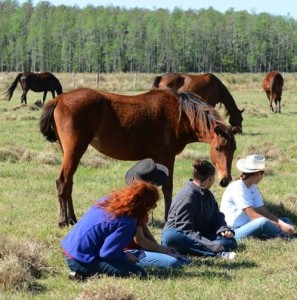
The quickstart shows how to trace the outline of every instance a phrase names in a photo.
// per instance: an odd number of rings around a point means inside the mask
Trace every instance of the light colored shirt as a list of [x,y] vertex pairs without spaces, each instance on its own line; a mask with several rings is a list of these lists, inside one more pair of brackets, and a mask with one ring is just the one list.
[[247,223],[251,221],[247,214],[245,213],[243,209],[250,207],[256,208],[264,205],[262,196],[257,186],[253,185],[248,188],[245,184],[243,180],[239,179],[229,184],[223,194],[220,209],[225,215],[225,219],[228,225],[234,228],[240,227]]

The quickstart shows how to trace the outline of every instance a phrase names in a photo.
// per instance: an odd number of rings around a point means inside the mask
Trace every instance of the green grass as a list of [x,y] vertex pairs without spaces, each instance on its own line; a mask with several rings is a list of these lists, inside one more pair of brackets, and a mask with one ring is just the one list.
[[[41,95],[30,91],[28,95],[28,107],[20,106],[20,90],[18,89],[10,102],[0,101],[0,235],[12,237],[20,246],[29,243],[37,243],[40,247],[36,255],[41,257],[44,264],[39,279],[33,276],[29,278],[25,286],[18,285],[5,288],[1,285],[4,275],[8,276],[9,265],[0,248],[0,299],[169,299],[296,299],[297,257],[297,241],[288,242],[279,239],[268,241],[248,240],[241,242],[236,259],[231,262],[209,258],[194,258],[194,265],[183,270],[150,276],[148,280],[142,281],[135,278],[125,279],[118,279],[103,277],[80,283],[69,281],[67,277],[68,273],[60,247],[60,241],[70,228],[59,229],[57,225],[58,214],[55,181],[61,162],[61,153],[59,147],[46,141],[39,131],[40,111],[32,105]],[[268,170],[260,186],[266,204],[277,213],[289,215],[297,225],[297,198],[296,193],[297,145],[296,141],[297,115],[297,95],[295,91],[296,74],[286,74],[282,114],[273,114],[269,112],[268,101],[261,88],[262,74],[219,74],[233,95],[240,109],[245,108],[243,126],[244,134],[236,136],[237,148],[234,160],[254,152],[263,153],[267,158]],[[97,198],[113,189],[124,185],[124,174],[132,163],[109,159],[89,148],[75,175],[73,195],[75,209],[78,217],[82,216],[87,209]],[[174,179],[174,194],[179,190],[192,171],[191,162],[196,157],[209,158],[209,146],[201,143],[190,144],[176,160]],[[130,89],[135,75],[115,74],[100,82],[100,88],[126,93],[134,93],[140,88]],[[149,225],[159,240],[164,209],[164,204],[162,199],[154,213],[154,224]],[[0,74],[0,91],[5,90],[16,74]],[[138,81],[142,90],[149,89],[154,75],[143,76],[139,74]],[[216,184],[211,188],[219,203],[224,190]],[[233,177],[239,174],[233,163]],[[121,86],[110,83],[111,78],[116,83],[121,81]],[[11,247],[11,257],[15,252],[17,247]],[[18,269],[10,269],[12,274],[16,275]],[[72,88],[70,82],[67,88]],[[110,298],[104,298],[106,293]]]

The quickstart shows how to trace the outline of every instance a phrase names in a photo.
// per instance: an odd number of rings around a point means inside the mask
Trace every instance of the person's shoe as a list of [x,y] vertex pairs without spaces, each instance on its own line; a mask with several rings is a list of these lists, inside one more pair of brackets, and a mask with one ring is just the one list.
[[68,276],[70,280],[81,281],[85,280],[84,279],[83,275],[80,274],[74,271],[70,271]]
[[218,255],[218,256],[227,260],[233,260],[235,258],[236,254],[235,252],[220,252]]

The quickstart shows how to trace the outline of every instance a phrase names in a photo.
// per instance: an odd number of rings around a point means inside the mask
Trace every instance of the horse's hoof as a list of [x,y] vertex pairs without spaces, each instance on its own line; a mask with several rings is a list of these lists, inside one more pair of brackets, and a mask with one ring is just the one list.
[[73,218],[68,218],[68,224],[73,225],[74,225],[78,222],[77,221],[76,217],[71,217]]
[[68,224],[68,223],[64,221],[59,221],[58,224],[59,228],[61,228],[61,229],[69,225]]

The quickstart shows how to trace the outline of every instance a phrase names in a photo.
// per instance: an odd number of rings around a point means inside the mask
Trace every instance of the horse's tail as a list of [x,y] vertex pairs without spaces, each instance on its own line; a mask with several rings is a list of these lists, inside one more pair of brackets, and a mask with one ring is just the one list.
[[275,100],[280,100],[275,98],[280,98],[281,96],[283,84],[284,81],[282,75],[279,73],[277,73],[274,77],[271,86],[271,91],[272,99]]
[[159,86],[159,84],[162,78],[162,76],[156,76],[154,79],[152,86],[154,88],[158,88]]
[[5,95],[5,97],[9,102],[17,85],[20,79],[23,74],[24,73],[19,73],[9,88],[6,92]]
[[55,98],[47,103],[44,107],[40,119],[40,129],[41,133],[45,136],[47,140],[51,142],[55,142],[58,140],[54,128],[55,123],[53,115],[55,108],[57,104],[57,99]]

